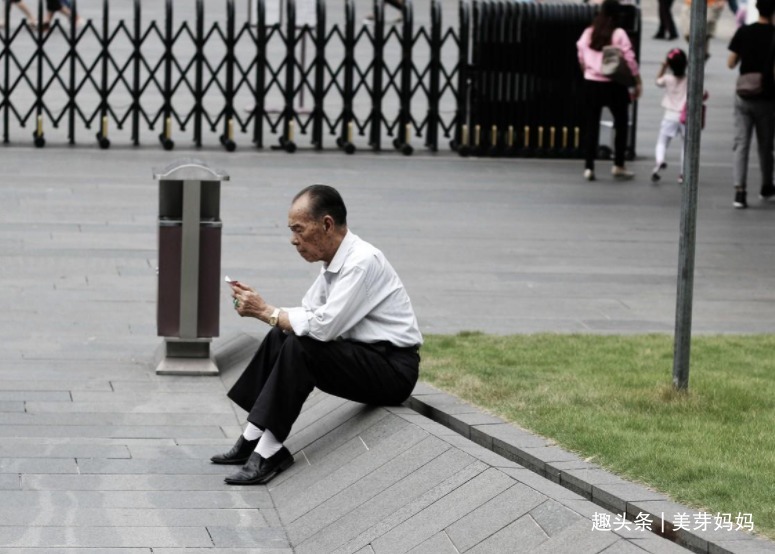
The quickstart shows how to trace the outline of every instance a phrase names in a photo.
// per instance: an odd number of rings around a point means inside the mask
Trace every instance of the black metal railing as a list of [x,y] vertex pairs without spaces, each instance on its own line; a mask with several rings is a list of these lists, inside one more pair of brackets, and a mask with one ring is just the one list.
[[[432,0],[427,26],[415,28],[411,0],[404,0],[400,25],[386,22],[382,0],[373,0],[373,22],[356,26],[355,0],[343,0],[344,11],[329,25],[324,0],[315,0],[314,15],[298,18],[296,0],[283,0],[283,16],[270,21],[264,0],[251,0],[251,16],[239,18],[233,0],[219,0],[226,12],[207,21],[203,0],[195,0],[194,17],[176,22],[172,0],[165,0],[162,21],[144,19],[140,0],[123,9],[123,18],[111,18],[109,0],[103,0],[102,17],[77,24],[77,0],[69,20],[57,20],[48,28],[10,24],[10,2],[5,3],[6,28],[0,34],[0,83],[3,141],[9,144],[13,133],[32,124],[34,144],[46,145],[45,131],[64,129],[70,145],[82,134],[96,136],[100,148],[108,148],[116,137],[127,137],[133,145],[157,140],[168,150],[189,133],[195,147],[217,142],[231,152],[242,135],[260,149],[273,137],[272,148],[295,151],[300,136],[309,136],[309,144],[317,150],[333,144],[351,154],[358,148],[382,150],[384,141],[408,155],[416,138],[424,138],[423,146],[435,152],[444,138],[460,154],[577,156],[579,140],[570,148],[568,136],[580,135],[572,104],[563,103],[562,94],[576,89],[580,75],[563,69],[576,67],[574,42],[594,14],[594,7],[460,1],[456,26],[443,26],[440,0]],[[520,83],[514,90],[533,91],[522,95],[491,88],[496,83]],[[547,68],[551,68],[553,97],[545,96]],[[565,127],[563,139],[554,139],[554,130]],[[43,19],[43,1],[38,7],[39,22]]]

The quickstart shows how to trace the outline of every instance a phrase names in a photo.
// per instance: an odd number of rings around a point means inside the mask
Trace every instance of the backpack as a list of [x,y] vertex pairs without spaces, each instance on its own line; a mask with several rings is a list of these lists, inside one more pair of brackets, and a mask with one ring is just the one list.
[[623,85],[627,87],[635,86],[636,80],[631,71],[624,57],[622,50],[616,46],[611,45],[603,47],[602,53],[602,60],[600,73],[608,78],[612,81]]

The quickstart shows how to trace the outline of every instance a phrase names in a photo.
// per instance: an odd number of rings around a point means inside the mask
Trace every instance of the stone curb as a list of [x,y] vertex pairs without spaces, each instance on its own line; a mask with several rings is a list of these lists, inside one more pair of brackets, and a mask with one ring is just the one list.
[[597,505],[616,514],[627,514],[628,521],[634,521],[639,514],[648,514],[653,532],[695,552],[711,554],[734,554],[775,553],[775,544],[738,530],[711,530],[715,526],[712,522],[705,531],[692,529],[696,524],[695,515],[702,513],[671,501],[668,497],[638,484],[629,482],[554,445],[548,440],[487,414],[453,396],[424,383],[418,383],[412,395],[405,403],[408,407],[501,456],[515,462],[593,502]]

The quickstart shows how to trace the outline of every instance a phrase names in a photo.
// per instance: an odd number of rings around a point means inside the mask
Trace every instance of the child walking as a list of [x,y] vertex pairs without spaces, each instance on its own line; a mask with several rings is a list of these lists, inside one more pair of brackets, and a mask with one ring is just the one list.
[[[667,167],[665,160],[666,151],[672,139],[679,135],[681,136],[681,168],[683,168],[685,127],[681,120],[681,112],[686,102],[687,96],[687,79],[686,72],[688,60],[685,52],[678,47],[669,51],[659,70],[656,80],[657,86],[665,89],[661,105],[665,109],[655,150],[656,164],[651,177],[652,182],[658,182],[661,178],[660,171]],[[683,180],[681,174],[678,179],[680,184]]]

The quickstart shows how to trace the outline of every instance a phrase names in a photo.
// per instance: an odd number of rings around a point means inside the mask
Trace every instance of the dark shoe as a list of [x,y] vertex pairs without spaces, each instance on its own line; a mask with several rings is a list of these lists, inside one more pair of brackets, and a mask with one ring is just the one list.
[[218,464],[243,464],[248,461],[251,455],[257,446],[259,439],[248,441],[241,435],[234,446],[227,452],[223,454],[218,454],[211,457],[211,462]]
[[748,207],[746,197],[746,191],[736,191],[733,206],[738,209],[744,209]]
[[667,165],[664,161],[654,168],[654,169],[651,176],[651,181],[655,183],[659,181],[661,178],[660,171],[661,171],[667,168]]
[[268,459],[265,459],[256,452],[252,454],[247,462],[240,471],[224,479],[226,483],[232,485],[247,485],[262,484],[266,483],[293,464],[294,458],[284,445],[279,451]]
[[771,185],[765,185],[761,187],[760,192],[760,198],[763,200],[775,200],[775,186]]
[[652,38],[652,39],[661,40],[665,39],[665,36],[660,34],[655,34]]

